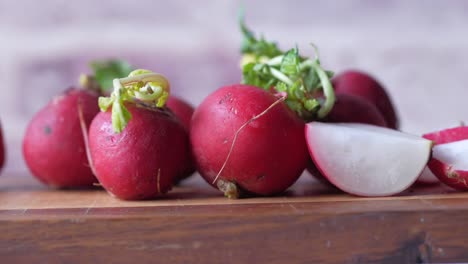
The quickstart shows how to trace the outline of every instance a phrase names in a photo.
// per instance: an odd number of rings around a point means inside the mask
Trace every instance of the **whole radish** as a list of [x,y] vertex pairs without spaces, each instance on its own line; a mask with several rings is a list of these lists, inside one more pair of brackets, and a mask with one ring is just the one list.
[[68,188],[90,186],[97,182],[88,163],[83,135],[80,124],[79,111],[82,111],[84,121],[88,126],[94,117],[99,111],[97,104],[98,100],[98,92],[77,88],[71,88],[60,95],[55,97],[43,108],[34,116],[28,125],[23,140],[23,155],[26,163],[33,175],[38,178],[41,182],[53,187],[64,188]]
[[380,83],[368,74],[361,72],[352,70],[348,70],[339,74],[332,79],[333,86],[337,95],[342,94],[348,94],[360,97],[375,105],[384,117],[389,128],[398,129],[399,121],[393,104],[389,96],[386,91]]
[[114,80],[114,90],[110,97],[101,97],[99,101],[102,112],[98,114],[91,124],[89,131],[89,145],[91,156],[97,177],[102,186],[111,194],[121,199],[131,200],[148,199],[156,197],[167,192],[171,189],[176,177],[180,175],[189,150],[188,134],[181,122],[172,113],[163,107],[169,95],[169,84],[164,76],[144,70],[134,70],[128,77]]
[[[107,88],[112,88],[113,79],[128,76],[133,71],[133,67],[128,62],[121,60],[109,60],[105,61],[94,61],[91,65],[94,72],[94,75],[101,86]],[[190,121],[194,110],[193,107],[182,99],[172,95],[166,100],[166,105],[180,120],[188,132],[190,127]],[[176,178],[175,181],[177,183],[187,178],[193,174],[195,170],[195,167],[189,151],[186,160],[180,173]],[[106,95],[110,95],[111,91],[107,90]]]
[[[218,188],[231,198],[237,198],[240,191],[261,195],[270,195],[279,193],[283,191],[295,182],[305,168],[308,157],[304,134],[304,122],[272,94],[256,87],[244,85],[233,85],[220,88],[206,98],[194,112],[190,136],[192,147],[198,170],[205,180]],[[256,119],[251,119],[263,112],[265,113]]]
[[[207,182],[215,186],[231,198],[236,198],[244,192],[255,195],[274,195],[282,192],[295,182],[305,168],[310,158],[307,152],[304,133],[305,120],[324,118],[333,107],[334,101],[334,93],[329,78],[332,74],[322,69],[318,57],[307,59],[300,56],[297,47],[284,52],[278,49],[275,43],[269,42],[262,38],[258,40],[241,20],[240,26],[244,36],[242,49],[243,57],[241,63],[243,76],[242,81],[243,85],[233,85],[220,88],[206,98],[195,111],[192,119],[190,135],[193,153],[198,170]],[[314,95],[322,93],[322,99]]]

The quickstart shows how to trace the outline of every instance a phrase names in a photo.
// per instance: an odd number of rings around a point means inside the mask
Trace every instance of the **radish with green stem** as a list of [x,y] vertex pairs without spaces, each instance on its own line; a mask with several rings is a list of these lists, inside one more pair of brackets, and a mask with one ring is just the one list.
[[[102,61],[93,61],[90,65],[94,73],[95,79],[101,86],[106,88],[106,94],[110,96],[109,88],[112,88],[112,83],[115,78],[120,78],[128,76],[134,69],[129,63],[123,60],[107,60]],[[166,100],[166,105],[180,120],[188,132],[190,125],[190,121],[194,110],[192,106],[181,98],[172,95]],[[176,182],[178,182],[189,177],[194,173],[195,169],[192,158],[189,153],[187,156],[187,160],[184,164],[184,168],[178,177],[176,177]]]
[[330,80],[331,72],[323,70],[316,50],[316,58],[310,59],[301,57],[297,48],[293,48],[286,52],[280,51],[275,44],[262,38],[258,39],[246,27],[241,19],[241,29],[244,35],[242,66],[243,77],[241,85],[233,85],[220,88],[206,98],[196,109],[192,119],[190,136],[192,149],[198,170],[205,180],[222,191],[228,198],[238,198],[242,193],[257,195],[274,195],[282,192],[295,182],[305,168],[310,158],[307,153],[305,138],[303,132],[306,120],[324,118],[333,107],[335,98]]
[[156,197],[167,192],[171,189],[176,178],[181,174],[189,152],[188,135],[183,125],[172,112],[168,111],[164,106],[169,95],[169,83],[164,76],[145,70],[134,70],[127,78],[114,79],[113,83],[114,89],[110,97],[99,97],[99,105],[102,111],[93,121],[89,129],[89,147],[97,178],[103,187],[111,194],[121,199],[130,200],[148,199]]

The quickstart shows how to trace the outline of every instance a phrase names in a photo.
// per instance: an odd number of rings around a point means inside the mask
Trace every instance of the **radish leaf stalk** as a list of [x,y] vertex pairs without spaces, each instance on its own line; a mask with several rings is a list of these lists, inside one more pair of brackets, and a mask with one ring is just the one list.
[[131,115],[124,103],[141,103],[150,107],[163,107],[170,93],[170,85],[167,79],[163,75],[149,71],[149,70],[138,69],[131,72],[127,77],[113,80],[113,85],[114,89],[109,97],[99,97],[99,106],[102,111],[106,111],[112,105],[112,121],[113,129],[116,133],[120,133],[127,126],[128,122],[131,118]]

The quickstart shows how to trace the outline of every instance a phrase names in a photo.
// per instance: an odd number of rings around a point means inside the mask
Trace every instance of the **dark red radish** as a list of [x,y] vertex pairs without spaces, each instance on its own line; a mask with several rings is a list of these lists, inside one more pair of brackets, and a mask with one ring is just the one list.
[[376,107],[371,103],[359,97],[353,95],[343,94],[336,94],[335,105],[324,120],[327,122],[338,123],[361,123],[368,124],[385,127],[387,126],[385,119]]
[[354,70],[349,70],[339,74],[332,79],[332,83],[336,94],[351,94],[362,98],[375,105],[384,117],[389,128],[398,129],[399,124],[398,117],[391,99],[382,85],[378,81],[368,74]]
[[[178,97],[174,96],[170,96],[167,101],[166,104],[169,109],[174,112],[174,113],[179,119],[182,123],[187,131],[189,133],[191,120],[194,110],[194,109],[189,103]],[[188,153],[184,168],[180,176],[176,177],[176,183],[177,183],[191,176],[195,171],[195,165],[191,154]]]
[[413,184],[426,165],[430,155],[431,141],[415,136],[396,131],[392,129],[364,124],[346,123],[334,124],[328,123],[312,122],[307,124],[305,132],[310,154],[315,164],[322,174],[333,184],[340,189],[351,194],[362,196],[384,196],[393,195],[401,192]]
[[218,188],[231,198],[236,198],[241,190],[258,195],[274,195],[282,192],[295,182],[305,168],[308,160],[307,150],[303,134],[304,122],[293,113],[279,98],[268,92],[253,86],[241,85],[233,85],[220,88],[206,98],[195,111],[192,120],[190,136],[193,154],[199,172],[208,183]]
[[432,156],[428,164],[428,166],[432,172],[440,181],[453,188],[459,190],[464,191],[468,190],[468,164],[467,160],[468,154],[468,126],[461,126],[422,135],[423,137],[433,141],[434,145],[432,152]]
[[81,109],[86,126],[90,124],[92,120],[99,111],[98,103],[98,93],[83,89],[71,88],[60,95],[55,97],[43,108],[34,116],[28,125],[23,140],[23,155],[26,163],[33,175],[42,182],[50,186],[60,188],[67,188],[91,186],[97,181],[93,174],[87,159],[85,145],[82,132],[80,125],[79,110]]
[[126,78],[114,79],[114,91],[109,98],[100,97],[100,107],[104,112],[99,113],[93,121],[89,130],[89,147],[97,178],[103,187],[112,195],[121,199],[130,200],[151,199],[167,192],[171,189],[176,178],[182,173],[189,151],[188,133],[177,117],[163,105],[169,96],[169,84],[164,76],[144,70],[135,70]]

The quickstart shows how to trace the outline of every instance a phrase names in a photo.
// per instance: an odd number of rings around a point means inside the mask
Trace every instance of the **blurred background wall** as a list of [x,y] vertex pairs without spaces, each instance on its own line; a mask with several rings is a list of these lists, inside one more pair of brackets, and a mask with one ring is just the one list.
[[[170,78],[174,92],[196,105],[210,92],[222,85],[240,81],[238,65],[240,36],[237,25],[237,14],[240,1],[219,0],[133,1],[88,0],[72,1],[61,0],[21,1],[0,0],[0,115],[8,150],[7,171],[16,172],[26,171],[21,153],[21,142],[26,124],[35,112],[47,103],[51,97],[77,82],[80,73],[89,71],[87,64],[89,60],[115,57],[126,59],[135,66],[148,68],[164,73]],[[276,39],[284,49],[297,43],[305,54],[313,54],[307,43],[313,42],[320,47],[322,63],[328,68],[338,72],[350,68],[358,68],[372,73],[387,87],[394,100],[402,120],[402,130],[419,133],[458,124],[462,120],[468,120],[468,1],[403,0],[291,1],[256,0],[244,2],[247,23],[257,32],[262,32],[269,39]]]

